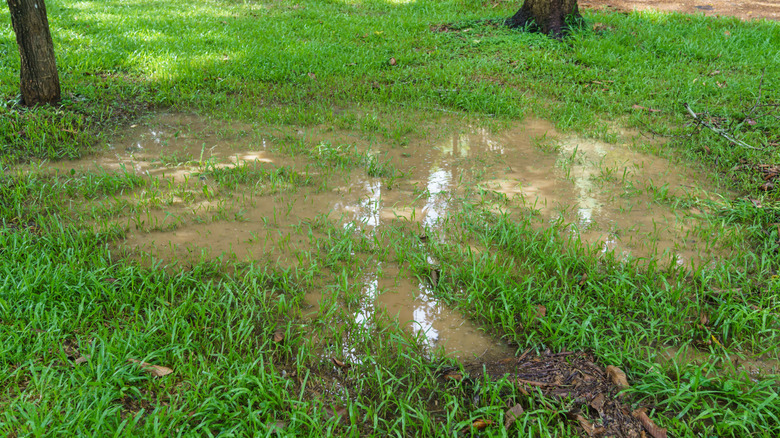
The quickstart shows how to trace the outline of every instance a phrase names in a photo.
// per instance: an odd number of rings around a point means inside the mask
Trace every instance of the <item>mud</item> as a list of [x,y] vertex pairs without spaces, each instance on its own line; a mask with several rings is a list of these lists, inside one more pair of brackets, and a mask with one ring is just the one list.
[[[397,167],[394,177],[369,177],[365,169],[324,169],[303,155],[290,154],[267,133],[279,128],[217,122],[189,115],[165,114],[133,127],[102,151],[85,160],[55,163],[47,167],[49,172],[102,170],[147,175],[153,182],[143,189],[120,196],[129,205],[115,221],[129,230],[123,248],[182,264],[219,257],[233,261],[263,262],[286,268],[298,267],[324,248],[316,242],[326,238],[319,223],[339,223],[370,238],[387,224],[414,222],[436,239],[445,234],[443,219],[460,209],[464,202],[475,202],[486,193],[497,193],[505,199],[487,207],[505,211],[524,221],[532,210],[541,226],[560,221],[568,223],[570,232],[603,253],[613,252],[617,257],[664,258],[686,265],[713,261],[717,254],[691,234],[696,219],[667,207],[668,196],[708,196],[705,189],[691,184],[704,179],[663,159],[602,142],[561,136],[545,121],[531,119],[498,135],[471,126],[438,127],[427,139],[393,146],[362,140],[360,133],[335,131],[326,127],[288,133],[314,148],[323,142],[353,146]],[[453,310],[439,303],[425,284],[410,276],[401,266],[375,266],[362,272],[363,298],[354,319],[361,324],[380,308],[426,338],[429,345],[464,358],[506,353],[505,347]],[[305,184],[260,181],[227,188],[214,179],[215,170],[245,166],[272,171],[284,168],[309,182]],[[314,295],[307,297],[314,305],[319,298]]]

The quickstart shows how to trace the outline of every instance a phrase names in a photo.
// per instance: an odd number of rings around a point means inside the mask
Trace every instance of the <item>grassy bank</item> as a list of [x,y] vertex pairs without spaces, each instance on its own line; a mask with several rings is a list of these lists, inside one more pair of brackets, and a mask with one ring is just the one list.
[[[367,324],[354,318],[363,303],[363,279],[379,266],[398,266],[427,285],[438,300],[458,309],[518,353],[589,351],[600,365],[618,365],[628,374],[627,407],[649,407],[653,419],[676,436],[777,436],[780,407],[775,374],[748,374],[737,364],[778,360],[778,190],[758,190],[768,180],[760,165],[777,165],[779,146],[780,27],[772,22],[649,13],[617,14],[586,12],[587,25],[562,42],[497,26],[520,5],[511,3],[447,2],[359,2],[121,1],[77,2],[60,0],[47,3],[63,89],[63,105],[30,109],[16,105],[19,62],[11,26],[0,28],[0,138],[3,172],[0,187],[0,271],[0,433],[11,436],[53,436],[102,430],[118,436],[374,435],[419,436],[506,435],[579,436],[583,430],[566,416],[576,401],[528,395],[514,383],[473,372],[470,378],[451,380],[452,372],[466,373],[461,362],[425,348],[425,341],[380,312]],[[639,142],[638,147],[702,171],[723,192],[721,200],[651,193],[657,205],[698,209],[700,238],[732,248],[725,259],[691,269],[661,260],[633,264],[574,239],[568,224],[499,213],[487,207],[510,202],[475,185],[462,194],[459,210],[434,230],[403,222],[366,234],[321,214],[294,224],[294,236],[308,245],[293,265],[235,262],[228,257],[175,265],[169,260],[139,263],[137,254],[117,246],[141,221],[113,221],[155,210],[167,180],[128,172],[15,170],[17,163],[88,156],[119,132],[158,110],[192,113],[219,120],[238,121],[269,130],[277,151],[297,164],[270,171],[248,165],[225,169],[196,156],[180,159],[199,169],[199,179],[171,186],[195,200],[243,200],[251,190],[270,195],[333,191],[339,175],[359,175],[392,190],[405,172],[400,163],[346,144],[310,143],[288,133],[307,129],[348,130],[383,153],[432,133],[426,125],[462,120],[500,128],[532,114],[553,121],[559,130],[616,142],[625,127],[667,140]],[[739,145],[692,121],[685,102],[708,124],[743,142]],[[501,427],[512,405],[523,404],[524,412],[508,430]],[[219,220],[241,223],[240,207],[224,207]],[[304,298],[314,291],[323,294],[315,313]],[[487,419],[495,424],[477,432],[474,422]],[[414,196],[429,198],[432,192],[415,188]],[[10,23],[7,10],[1,10],[0,22]]]

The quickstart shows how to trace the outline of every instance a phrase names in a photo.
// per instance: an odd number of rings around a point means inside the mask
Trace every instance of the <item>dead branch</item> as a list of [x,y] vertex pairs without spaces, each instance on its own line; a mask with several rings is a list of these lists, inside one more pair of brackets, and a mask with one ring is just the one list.
[[749,145],[746,143],[731,136],[723,130],[715,127],[709,124],[699,117],[691,108],[688,103],[684,103],[684,106],[690,115],[701,125],[709,129],[724,138],[728,140],[732,143],[739,146],[755,150],[762,150],[762,148],[757,147]]

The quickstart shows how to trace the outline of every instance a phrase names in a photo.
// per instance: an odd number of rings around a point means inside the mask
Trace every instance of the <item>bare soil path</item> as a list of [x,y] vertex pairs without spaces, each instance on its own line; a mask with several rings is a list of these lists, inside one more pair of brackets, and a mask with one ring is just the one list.
[[682,1],[660,0],[581,0],[579,3],[580,7],[592,9],[608,9],[620,11],[645,10],[652,9],[669,12],[676,12],[692,14],[702,13],[709,16],[734,16],[744,20],[759,19],[780,20],[780,0],[748,0],[740,1],[718,0],[692,0]]

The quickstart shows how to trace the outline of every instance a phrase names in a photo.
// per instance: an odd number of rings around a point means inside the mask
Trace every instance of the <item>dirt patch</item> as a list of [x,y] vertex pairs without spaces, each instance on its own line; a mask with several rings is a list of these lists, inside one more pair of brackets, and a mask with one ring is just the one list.
[[687,1],[655,0],[580,0],[579,7],[598,10],[608,10],[628,12],[635,10],[655,10],[663,12],[675,12],[689,14],[703,14],[709,16],[734,16],[744,20],[759,19],[780,20],[780,4],[776,1],[763,1],[749,0],[741,1],[717,0],[691,0]]

